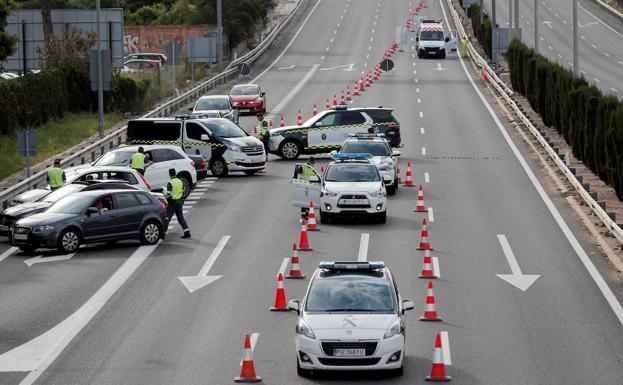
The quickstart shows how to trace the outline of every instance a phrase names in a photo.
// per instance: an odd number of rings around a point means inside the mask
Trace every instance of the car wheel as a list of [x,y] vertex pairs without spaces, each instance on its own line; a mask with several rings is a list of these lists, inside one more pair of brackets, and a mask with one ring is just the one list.
[[419,60],[420,58],[421,60],[423,55],[422,54],[418,52],[417,57],[418,55]]
[[394,185],[393,183],[394,189],[395,193],[397,191],[399,187],[398,179],[397,176],[394,180]]
[[19,248],[23,253],[30,254],[34,253],[34,252],[37,248],[34,246],[19,246]]
[[157,222],[152,220],[146,223],[141,230],[141,243],[145,245],[154,245],[160,240],[161,236],[161,230],[160,226]]
[[446,53],[445,52],[441,54],[441,59],[445,59],[446,57]]
[[327,224],[331,222],[331,214],[324,212],[320,211],[320,220],[321,224]]
[[395,195],[396,193],[396,185],[394,184],[391,185],[386,187],[386,192],[387,190],[388,195]]
[[394,369],[390,370],[390,375],[394,377],[399,377],[403,376],[404,372],[404,362],[398,369]]
[[377,214],[376,213],[376,218],[378,222],[378,223],[385,224],[387,219],[386,212],[385,210],[384,212]]
[[57,247],[60,252],[68,253],[72,253],[78,250],[81,241],[80,236],[77,230],[73,228],[70,228],[63,231],[58,239],[58,243]]
[[192,183],[190,178],[186,175],[182,175],[177,177],[182,181],[183,193],[183,198],[187,198],[190,193],[191,193],[192,187]]
[[280,157],[284,159],[291,160],[295,160],[300,156],[303,149],[301,143],[295,140],[290,139],[282,142],[278,152]]
[[310,370],[301,368],[298,358],[297,359],[297,374],[302,377],[310,377],[312,371]]
[[210,163],[210,170],[213,176],[218,177],[222,177],[227,175],[229,171],[227,167],[227,165],[224,159],[220,158],[213,160]]

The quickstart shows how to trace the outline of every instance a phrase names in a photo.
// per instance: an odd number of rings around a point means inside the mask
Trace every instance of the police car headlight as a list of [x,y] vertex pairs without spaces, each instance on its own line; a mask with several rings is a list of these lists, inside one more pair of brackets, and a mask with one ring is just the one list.
[[321,190],[322,196],[331,197],[337,197],[338,194],[334,192],[329,191],[325,189]]
[[383,163],[378,166],[379,170],[384,171],[391,171],[393,167],[391,164],[387,163]]
[[295,330],[297,334],[301,334],[304,335],[309,338],[314,339],[315,339],[315,335],[313,331],[305,321],[301,318],[300,318],[296,326]]
[[392,325],[386,332],[384,335],[384,339],[387,339],[392,337],[401,333],[402,329],[401,326],[400,319],[397,319]]
[[378,198],[386,196],[386,193],[384,188],[382,188],[377,191],[370,194],[373,197]]
[[240,152],[242,151],[240,146],[232,144],[226,144],[227,148],[232,151],[235,152]]
[[255,99],[255,103],[261,103],[262,101],[263,100],[259,97]]

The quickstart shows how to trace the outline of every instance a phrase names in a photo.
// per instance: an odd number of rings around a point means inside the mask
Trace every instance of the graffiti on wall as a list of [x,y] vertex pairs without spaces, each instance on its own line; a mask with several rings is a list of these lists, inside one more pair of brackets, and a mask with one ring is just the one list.
[[206,25],[200,25],[198,26],[148,26],[124,27],[124,51],[126,54],[140,52],[144,52],[165,53],[166,46],[172,42],[178,43],[184,53],[187,46],[186,42],[188,38],[207,36],[213,31],[213,27]]

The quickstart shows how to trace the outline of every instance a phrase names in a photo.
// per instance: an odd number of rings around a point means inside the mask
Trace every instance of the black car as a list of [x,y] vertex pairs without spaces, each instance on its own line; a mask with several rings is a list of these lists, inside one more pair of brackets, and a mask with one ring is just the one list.
[[128,189],[139,190],[130,185],[125,181],[97,180],[90,180],[88,181],[78,181],[64,186],[42,197],[35,201],[19,204],[8,208],[0,212],[0,235],[9,236],[11,228],[16,221],[27,216],[39,213],[44,211],[53,204],[62,198],[75,192],[108,189]]
[[82,191],[60,199],[44,212],[27,217],[16,222],[12,229],[10,240],[10,244],[26,252],[32,252],[38,248],[57,248],[60,252],[69,253],[77,251],[81,244],[105,242],[112,242],[125,239],[138,239],[144,244],[154,244],[165,237],[168,221],[165,205],[148,192],[137,190],[98,190],[96,191]]
[[331,109],[320,112],[299,126],[289,126],[277,128],[270,130],[269,151],[285,159],[293,160],[304,154],[327,153],[333,150],[338,150],[342,145],[346,137],[357,134],[382,133],[392,147],[398,147],[401,143],[400,125],[393,113],[393,109],[380,107],[376,108],[368,107],[356,107],[338,106]]

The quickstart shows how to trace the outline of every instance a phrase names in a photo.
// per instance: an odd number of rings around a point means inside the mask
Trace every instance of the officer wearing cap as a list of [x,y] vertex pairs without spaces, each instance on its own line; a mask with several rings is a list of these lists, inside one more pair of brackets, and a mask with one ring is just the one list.
[[256,116],[258,121],[256,126],[260,139],[263,143],[266,154],[268,160],[269,142],[270,137],[269,126],[268,121],[265,120],[263,112],[259,112]]
[[190,229],[184,217],[183,208],[184,201],[183,198],[183,183],[177,176],[175,168],[169,169],[170,180],[167,184],[164,194],[168,202],[167,215],[170,220],[175,215],[177,217],[178,221],[181,226],[184,233],[180,238],[191,238]]
[[64,171],[60,166],[61,160],[59,159],[55,159],[53,166],[48,170],[47,177],[48,182],[51,189],[53,191],[61,187],[63,187],[66,181],[66,177]]
[[142,175],[144,175],[145,171],[146,164],[149,160],[148,156],[144,153],[144,148],[141,146],[140,148],[139,146],[137,152],[132,155],[131,160],[130,167],[136,170]]

